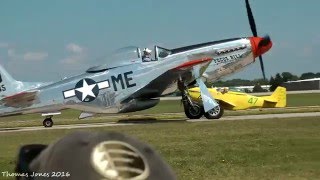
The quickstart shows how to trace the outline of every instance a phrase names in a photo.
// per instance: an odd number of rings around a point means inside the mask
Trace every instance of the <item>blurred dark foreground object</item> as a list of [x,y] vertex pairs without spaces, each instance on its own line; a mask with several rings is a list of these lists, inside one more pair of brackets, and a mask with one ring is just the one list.
[[138,180],[143,179],[158,180],[167,180],[176,179],[175,174],[165,161],[149,145],[129,136],[115,132],[74,132],[47,146],[39,144],[25,145],[20,149],[16,171],[22,176],[17,176],[17,179],[52,179],[50,178],[63,179],[91,180],[114,179],[133,179]]

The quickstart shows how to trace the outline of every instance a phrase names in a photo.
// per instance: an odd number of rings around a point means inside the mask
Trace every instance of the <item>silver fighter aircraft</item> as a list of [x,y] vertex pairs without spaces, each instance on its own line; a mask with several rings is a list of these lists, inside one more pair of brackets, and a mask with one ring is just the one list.
[[207,89],[201,78],[210,63],[215,67],[219,67],[217,71],[208,72],[204,74],[208,78],[213,77],[220,73],[228,74],[238,70],[253,62],[256,57],[260,56],[271,48],[272,43],[269,37],[257,37],[234,38],[198,44],[172,49],[154,46],[153,54],[146,59],[145,56],[151,51],[147,50],[141,51],[140,47],[131,47],[123,48],[119,50],[111,56],[105,58],[106,64],[92,67],[82,74],[64,79],[60,81],[52,83],[36,83],[16,81],[6,72],[4,68],[0,67],[0,116],[34,113],[39,113],[46,117],[43,122],[44,127],[50,127],[53,125],[52,116],[58,114],[64,109],[75,109],[83,111],[78,118],[84,118],[89,117],[97,113],[124,113],[142,110],[150,108],[156,105],[159,101],[159,97],[174,92],[177,88],[182,92],[184,101],[193,113],[195,107],[188,96],[187,90],[189,85],[197,83],[199,86],[203,104],[203,111],[208,112],[219,105],[210,94]]
[[[87,117],[95,113],[124,113],[147,109],[156,105],[159,101],[160,96],[174,92],[178,85],[180,90],[184,91],[190,83],[196,80],[202,91],[202,97],[208,97],[207,101],[210,102],[211,97],[202,81],[201,76],[211,61],[215,64],[233,62],[235,61],[240,63],[249,64],[258,56],[271,48],[271,41],[260,47],[259,44],[267,40],[259,37],[250,37],[248,38],[237,38],[205,43],[173,49],[167,49],[157,46],[154,47],[155,56],[149,62],[143,62],[140,48],[136,47],[131,47],[125,48],[117,53],[118,59],[110,58],[107,64],[90,68],[85,73],[53,83],[33,83],[17,81],[12,78],[3,68],[0,69],[1,77],[1,98],[0,115],[6,115],[36,113],[41,113],[47,117],[43,122],[43,126],[50,127],[53,123],[51,117],[64,109],[75,109],[83,111],[79,118]],[[205,107],[206,111],[210,110]]]

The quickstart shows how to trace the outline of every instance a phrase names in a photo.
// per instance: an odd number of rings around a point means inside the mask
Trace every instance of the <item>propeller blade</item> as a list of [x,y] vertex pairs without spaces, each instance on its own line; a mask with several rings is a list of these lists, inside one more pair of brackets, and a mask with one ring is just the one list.
[[257,37],[257,31],[255,22],[252,12],[249,2],[249,0],[247,0],[245,1],[246,5],[247,13],[249,21],[250,27],[254,37]]
[[209,91],[204,83],[201,78],[200,78],[196,79],[196,80],[199,86],[203,105],[205,112],[207,112],[211,110],[217,106],[218,106],[218,104],[211,95]]
[[269,35],[265,35],[267,36],[263,37],[263,39],[259,42],[258,47],[262,47],[268,45],[269,44],[271,40]]
[[[250,27],[254,37],[257,37],[257,31],[255,22],[251,8],[249,2],[249,0],[245,0],[247,12],[247,14],[249,21]],[[269,36],[267,35],[259,42],[258,47],[262,47],[268,45],[270,41],[271,41]],[[264,80],[266,80],[264,66],[262,57],[261,55],[259,56],[260,64]]]
[[264,67],[262,56],[259,56],[260,64],[263,76],[264,80],[266,80],[265,72]]

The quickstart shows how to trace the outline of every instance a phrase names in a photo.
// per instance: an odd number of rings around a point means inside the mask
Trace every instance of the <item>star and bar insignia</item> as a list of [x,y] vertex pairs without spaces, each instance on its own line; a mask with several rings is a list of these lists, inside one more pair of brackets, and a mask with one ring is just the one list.
[[63,91],[63,94],[65,99],[70,98],[76,96],[80,101],[85,102],[90,102],[94,100],[99,94],[99,90],[103,89],[108,88],[110,87],[109,80],[102,81],[97,83],[94,80],[87,78],[81,80],[76,84],[74,89]]

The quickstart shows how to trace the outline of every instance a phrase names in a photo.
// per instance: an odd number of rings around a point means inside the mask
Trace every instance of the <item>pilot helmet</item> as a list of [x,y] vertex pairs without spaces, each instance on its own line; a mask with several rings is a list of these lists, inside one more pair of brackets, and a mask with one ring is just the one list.
[[145,49],[143,51],[149,54],[153,51],[147,48],[143,48]]

